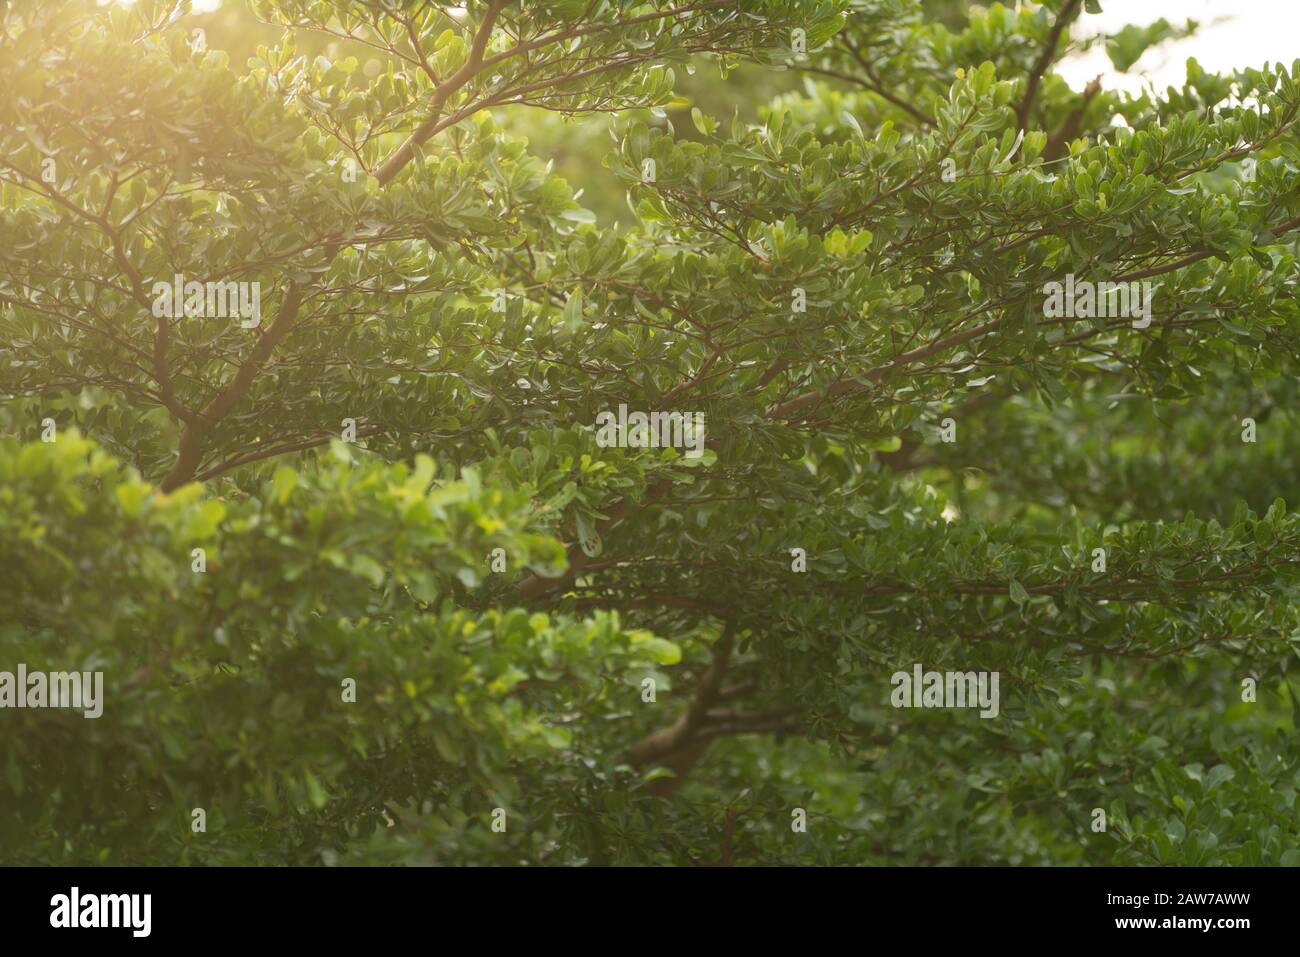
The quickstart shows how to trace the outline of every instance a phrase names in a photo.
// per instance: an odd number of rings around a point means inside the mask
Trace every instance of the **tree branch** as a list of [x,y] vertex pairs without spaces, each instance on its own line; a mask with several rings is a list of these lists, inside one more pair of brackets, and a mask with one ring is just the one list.
[[1019,130],[1027,130],[1027,121],[1034,104],[1042,78],[1056,56],[1057,48],[1061,36],[1068,25],[1078,14],[1083,0],[1066,0],[1049,34],[1041,54],[1031,69],[1028,79],[1025,93],[1017,110],[1017,122]]
[[[518,588],[520,598],[526,602],[533,601],[571,584],[575,578],[590,562],[578,543],[567,546],[568,570],[558,578],[546,578],[532,573],[520,581]],[[645,505],[636,505],[625,499],[614,506],[604,510],[608,517],[597,524],[597,533],[603,537],[611,527]],[[665,495],[672,487],[671,482],[665,481],[656,484],[649,489],[644,504],[650,504]]]
[[182,433],[177,461],[160,484],[161,491],[169,492],[194,479],[202,455],[204,434],[221,420],[249,390],[257,374],[278,343],[284,339],[296,324],[303,297],[301,287],[295,282],[290,282],[282,301],[276,321],[258,341],[252,352],[241,364],[234,377],[204,408],[198,415],[197,420],[187,424]]
[[735,622],[729,619],[724,626],[720,637],[713,650],[713,659],[686,708],[676,721],[670,726],[647,736],[631,746],[626,753],[628,762],[637,767],[645,766],[682,748],[703,726],[706,713],[716,701],[723,678],[729,665],[735,639]]
[[380,185],[387,185],[413,157],[415,149],[424,143],[436,132],[443,108],[451,95],[462,87],[477,74],[483,65],[484,53],[499,14],[506,4],[505,0],[493,0],[476,32],[467,60],[460,68],[437,87],[430,103],[430,114],[377,170],[375,176]]

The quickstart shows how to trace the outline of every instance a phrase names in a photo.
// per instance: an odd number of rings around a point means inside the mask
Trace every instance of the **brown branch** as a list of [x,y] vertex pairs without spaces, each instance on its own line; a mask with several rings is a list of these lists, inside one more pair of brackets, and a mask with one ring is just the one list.
[[866,79],[841,71],[797,63],[796,68],[802,72],[807,72],[830,77],[846,82],[853,83],[878,96],[902,110],[924,125],[935,126],[935,119],[882,86],[877,85]]
[[731,700],[757,689],[759,683],[752,679],[748,679],[737,684],[731,687],[720,690],[717,698],[718,702]]
[[[476,75],[505,61],[536,49],[589,35],[608,31],[611,27],[605,24],[555,32],[513,46],[490,57],[484,57],[483,53],[497,17],[507,4],[502,0],[494,0],[476,34],[470,55],[465,64],[436,90],[430,104],[430,114],[394,153],[374,173],[380,185],[386,185],[413,157],[415,148],[446,128],[485,108],[512,102],[511,97],[518,97],[542,88],[558,86],[583,78],[654,58],[650,54],[626,57],[589,69],[562,77],[545,80],[520,88],[501,91],[484,100],[469,104],[453,114],[443,117],[443,110],[449,97]],[[712,0],[708,2],[661,10],[619,21],[615,26],[622,28],[644,22],[682,17],[688,14],[731,7],[734,0]]]
[[728,618],[713,651],[713,659],[683,712],[673,724],[645,737],[626,750],[625,759],[637,768],[653,764],[663,765],[674,771],[674,777],[657,779],[647,789],[656,796],[668,796],[674,792],[713,739],[717,737],[761,733],[786,733],[800,730],[787,720],[800,712],[799,708],[771,708],[754,711],[714,710],[713,705],[739,692],[744,685],[723,691],[721,685],[730,664],[735,642],[735,623]]
[[[881,381],[914,361],[982,336],[996,329],[1003,320],[997,319],[987,321],[969,329],[937,340],[929,344],[898,355],[884,365],[868,371],[864,378],[873,383]],[[786,419],[826,400],[834,400],[866,391],[868,385],[852,380],[839,380],[826,388],[805,394],[771,407],[767,411],[769,418]]]
[[[335,436],[331,433],[322,437],[274,446],[246,453],[213,466],[194,476],[193,481],[203,482],[222,475],[238,467],[258,461],[297,451],[303,451],[324,445],[331,441]],[[384,426],[367,426],[357,431],[357,437],[369,437],[384,432]]]
[[[1154,266],[1138,271],[1117,276],[1113,281],[1122,282],[1145,279],[1175,271],[1216,255],[1216,250],[1203,250],[1179,260]],[[1269,230],[1275,238],[1292,231],[1300,227],[1300,217],[1296,217]]]
[[499,13],[506,5],[505,0],[493,0],[476,32],[467,60],[460,68],[437,87],[431,100],[429,115],[379,168],[374,175],[381,186],[388,184],[413,157],[415,149],[428,140],[437,130],[442,111],[449,97],[477,74],[483,65],[484,53]]
[[1063,157],[1067,153],[1066,146],[1072,140],[1077,138],[1082,128],[1082,121],[1086,111],[1092,100],[1101,92],[1101,76],[1099,75],[1089,82],[1083,91],[1081,103],[1073,109],[1061,126],[1049,139],[1042,154],[1044,160],[1050,162]]
[[160,484],[161,491],[169,492],[194,479],[203,451],[205,433],[222,419],[249,391],[256,376],[274,349],[296,325],[303,297],[301,287],[295,282],[291,282],[283,298],[276,321],[261,337],[250,354],[240,365],[233,379],[210,401],[198,415],[197,420],[187,424],[182,432],[177,460]]
[[[609,27],[602,25],[589,27],[575,28],[544,35],[533,40],[518,44],[487,59],[483,65],[487,68],[505,60],[536,49],[573,39],[605,31]],[[674,19],[686,14],[734,6],[734,0],[712,0],[702,3],[657,11],[618,21],[617,25],[624,28],[658,19]]]
[[[985,335],[999,327],[1004,320],[1000,318],[988,320],[970,328],[901,354],[860,376],[867,382],[842,379],[822,388],[769,407],[766,414],[772,419],[790,419],[826,401],[833,401],[865,392],[870,385],[892,377],[914,362]],[[1215,255],[1214,250],[1203,250],[1180,259],[1114,277],[1114,282],[1127,282],[1162,275],[1194,264]],[[1300,228],[1300,216],[1269,229],[1274,238]],[[987,306],[978,311],[988,311],[992,306]]]
[[796,733],[801,730],[798,725],[783,721],[742,723],[737,725],[724,724],[710,725],[700,730],[695,737],[695,741],[708,741],[716,737],[733,736],[740,736],[750,734],[789,734]]
[[[798,707],[777,707],[753,711],[716,709],[708,711],[703,717],[703,722],[709,726],[731,727],[756,726],[763,727],[776,723],[783,723],[782,720],[798,714],[802,709]],[[721,696],[717,695],[715,700]]]
[[901,97],[891,92],[876,71],[871,62],[848,36],[844,34],[841,38],[845,48],[863,69],[868,79],[846,74],[838,74],[831,71],[816,70],[813,72],[824,72],[848,81],[855,82],[903,110],[926,126],[935,126],[935,119]]
[[[118,184],[114,183],[103,213],[90,212],[60,194],[54,186],[41,181],[40,189],[18,184],[32,192],[45,196],[82,219],[97,226],[108,239],[114,261],[126,276],[130,286],[129,293],[145,311],[152,314],[152,303],[144,291],[143,278],[126,255],[121,233],[108,217],[112,199]],[[177,418],[186,424],[195,421],[195,414],[180,404],[176,397],[166,358],[170,327],[163,317],[159,317],[154,340],[152,358],[153,371],[145,370],[159,385],[158,400]],[[38,181],[36,177],[7,161],[5,165],[25,180],[34,184]]]
[[[701,677],[698,687],[682,713],[673,724],[649,735],[629,747],[625,753],[626,761],[636,767],[641,767],[664,760],[679,752],[686,752],[690,762],[673,767],[678,773],[677,782],[703,750],[703,742],[693,740],[703,728],[706,714],[717,699],[723,678],[729,666],[735,640],[735,620],[728,619],[714,648],[712,663]],[[658,791],[670,793],[677,786],[664,784]]]
[[721,866],[733,866],[735,860],[734,841],[737,813],[734,807],[728,807],[725,813],[724,833],[719,862]]
[[[519,595],[523,601],[530,602],[568,586],[581,571],[591,563],[578,544],[568,545],[567,553],[568,565],[566,572],[558,578],[548,578],[532,574],[521,580],[518,587]],[[625,499],[614,506],[604,510],[607,518],[597,523],[596,532],[603,537],[608,529],[641,507]],[[648,505],[665,495],[672,487],[672,482],[664,481],[651,486],[647,493],[644,505]]]
[[1017,124],[1019,129],[1027,131],[1027,121],[1035,101],[1042,78],[1056,56],[1057,48],[1061,36],[1068,24],[1079,12],[1083,0],[1066,0],[1049,34],[1041,54],[1031,69],[1024,96],[1017,110]]

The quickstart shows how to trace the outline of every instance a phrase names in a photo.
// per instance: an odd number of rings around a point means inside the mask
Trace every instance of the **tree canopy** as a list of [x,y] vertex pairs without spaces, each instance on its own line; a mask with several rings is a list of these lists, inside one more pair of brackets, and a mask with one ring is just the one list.
[[[980,7],[955,0],[256,1],[202,15],[173,0],[0,2],[0,521],[0,671],[103,672],[104,712],[0,708],[0,859],[12,863],[920,864],[1300,864],[1300,693],[1287,682],[1300,638],[1300,450],[1291,439],[1300,355],[1297,248],[1300,225],[1300,61],[1214,76],[1189,59],[1184,85],[1135,95],[1064,82],[1056,67],[1072,48],[1102,43],[1119,71],[1197,25],[1140,24],[1106,38],[1087,27],[1096,0]],[[997,710],[897,706],[896,674],[997,674]],[[1082,306],[1075,285],[1111,283],[1149,313]],[[600,423],[643,415],[660,438]]]

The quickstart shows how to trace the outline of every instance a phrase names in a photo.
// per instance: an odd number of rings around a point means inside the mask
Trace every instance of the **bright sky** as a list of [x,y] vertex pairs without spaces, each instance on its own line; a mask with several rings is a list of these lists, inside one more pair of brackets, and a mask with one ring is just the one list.
[[1194,56],[1207,72],[1225,72],[1237,68],[1262,66],[1265,61],[1289,65],[1300,56],[1300,0],[1101,0],[1103,14],[1083,16],[1083,27],[1091,32],[1116,32],[1128,23],[1146,25],[1163,17],[1172,24],[1181,25],[1190,18],[1202,25],[1194,37],[1149,50],[1127,74],[1116,74],[1101,46],[1086,54],[1063,62],[1057,69],[1073,89],[1081,89],[1095,76],[1102,74],[1104,88],[1138,92],[1143,84],[1138,72],[1146,73],[1159,91],[1170,85],[1180,85],[1185,76],[1185,60]]

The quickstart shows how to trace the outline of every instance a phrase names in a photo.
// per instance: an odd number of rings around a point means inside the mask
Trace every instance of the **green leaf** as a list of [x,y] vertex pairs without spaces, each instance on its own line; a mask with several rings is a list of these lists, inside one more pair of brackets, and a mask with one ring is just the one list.
[[307,789],[309,801],[314,808],[319,809],[324,807],[328,801],[328,797],[316,776],[309,770],[304,770],[304,781]]
[[571,332],[575,331],[584,324],[583,307],[583,294],[581,289],[575,289],[569,294],[563,313],[563,320],[565,328]]
[[1203,784],[1207,793],[1211,791],[1220,784],[1233,779],[1235,775],[1235,771],[1230,765],[1224,764],[1218,764],[1207,772],[1204,778]]
[[139,516],[150,493],[149,484],[136,480],[117,484],[114,490],[116,497],[124,512],[131,517]]
[[646,657],[658,664],[665,665],[678,664],[683,656],[680,647],[672,641],[648,634],[635,634],[632,640],[632,651],[637,655]]
[[598,557],[603,550],[603,545],[592,516],[581,510],[574,515],[579,538],[579,544],[585,555],[590,558]]
[[717,128],[717,121],[711,117],[707,117],[698,107],[692,107],[690,112],[693,124],[702,135],[709,136],[713,135]]
[[278,503],[283,504],[287,502],[297,483],[297,474],[295,470],[286,466],[280,466],[274,473],[272,484],[272,498]]
[[1012,579],[1010,583],[1009,593],[1012,601],[1018,606],[1022,606],[1028,602],[1030,598],[1029,594],[1018,580]]

